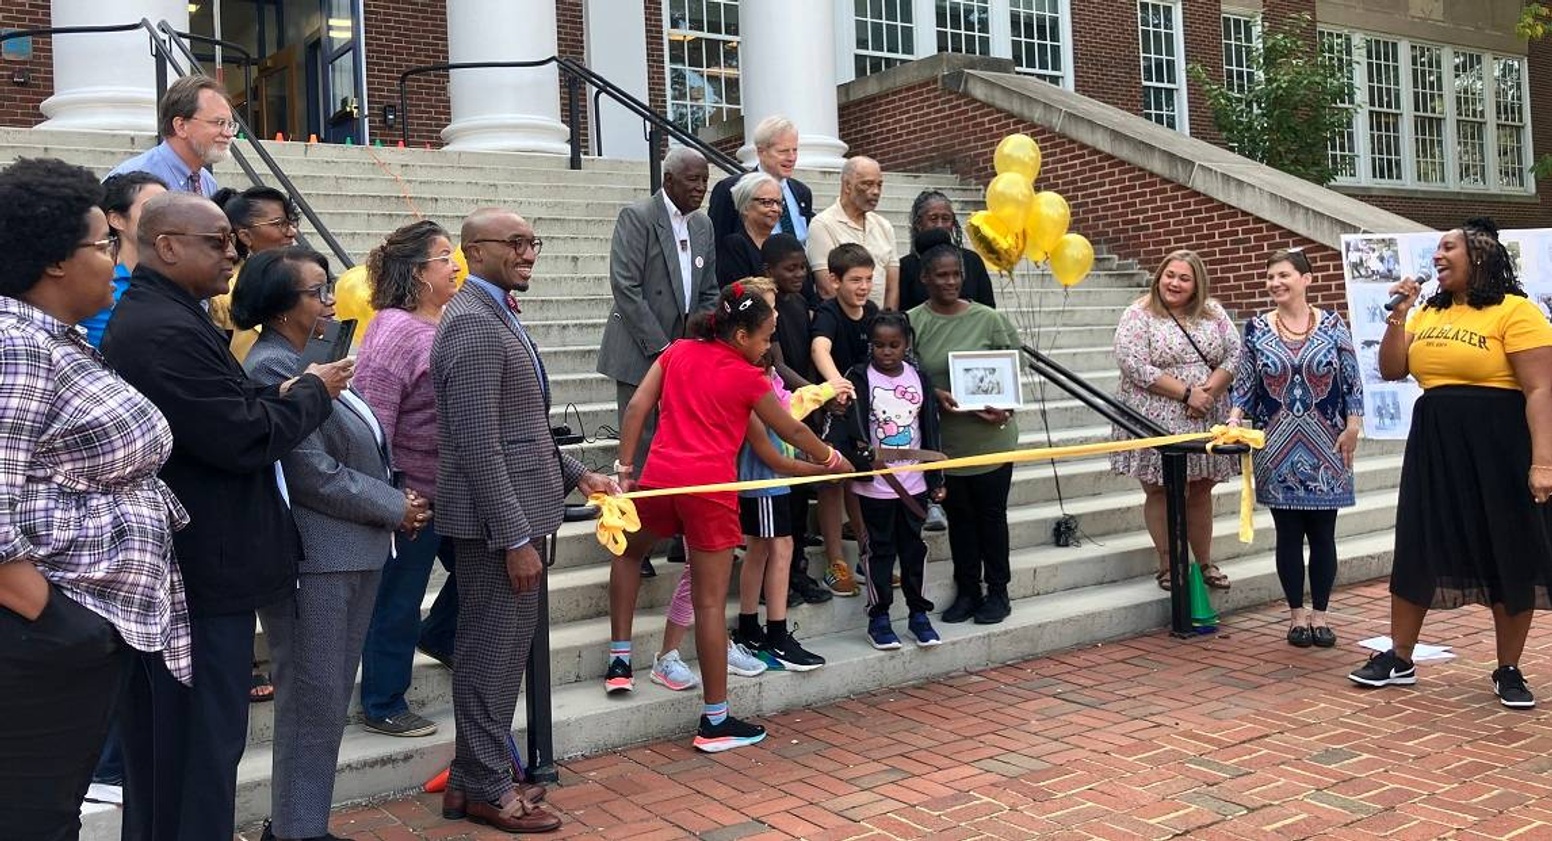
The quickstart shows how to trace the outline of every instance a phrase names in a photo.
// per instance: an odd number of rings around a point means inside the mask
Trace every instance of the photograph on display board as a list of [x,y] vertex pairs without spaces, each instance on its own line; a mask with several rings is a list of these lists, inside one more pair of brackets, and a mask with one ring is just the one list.
[[1402,274],[1401,255],[1398,237],[1394,235],[1377,236],[1368,235],[1364,236],[1343,236],[1344,274],[1349,281],[1380,283],[1393,283],[1401,279]]
[[1390,287],[1408,275],[1424,283],[1423,296],[1429,295],[1435,285],[1432,261],[1438,240],[1437,233],[1415,234],[1344,235],[1342,239],[1343,269],[1348,310],[1359,367],[1364,383],[1364,435],[1375,439],[1403,439],[1407,436],[1412,405],[1421,393],[1415,381],[1409,377],[1398,381],[1387,381],[1379,373],[1378,351],[1387,327],[1386,319],[1392,314],[1384,308],[1390,297]]

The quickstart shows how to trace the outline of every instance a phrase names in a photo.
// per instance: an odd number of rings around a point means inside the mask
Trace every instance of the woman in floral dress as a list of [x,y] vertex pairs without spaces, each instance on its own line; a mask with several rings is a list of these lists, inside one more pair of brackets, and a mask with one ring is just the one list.
[[[1147,293],[1126,309],[1115,332],[1114,349],[1121,376],[1116,397],[1174,434],[1205,432],[1213,425],[1223,423],[1229,411],[1228,395],[1240,353],[1240,337],[1224,309],[1208,296],[1207,274],[1201,258],[1190,250],[1178,250],[1168,255],[1155,273]],[[1187,456],[1187,533],[1191,551],[1209,588],[1229,589],[1229,579],[1211,561],[1213,507],[1211,495],[1214,484],[1238,474],[1237,458],[1202,454]],[[1145,492],[1144,517],[1158,557],[1156,580],[1162,589],[1169,589],[1168,536],[1161,455],[1154,449],[1112,454],[1112,470],[1139,480]],[[1128,437],[1118,429],[1116,437]]]
[[[1319,310],[1309,304],[1305,293],[1312,280],[1311,266],[1302,251],[1276,251],[1267,261],[1267,288],[1276,308],[1247,322],[1244,343],[1232,393],[1231,426],[1248,416],[1266,434],[1267,445],[1255,458],[1257,501],[1271,510],[1276,528],[1276,568],[1291,612],[1287,641],[1297,647],[1333,647],[1337,640],[1326,619],[1326,609],[1336,575],[1337,557],[1335,535],[1337,509],[1354,505],[1352,463],[1363,415],[1362,384],[1351,335],[1342,317],[1333,310]],[[1309,544],[1308,572],[1312,610],[1304,608],[1305,539]]]

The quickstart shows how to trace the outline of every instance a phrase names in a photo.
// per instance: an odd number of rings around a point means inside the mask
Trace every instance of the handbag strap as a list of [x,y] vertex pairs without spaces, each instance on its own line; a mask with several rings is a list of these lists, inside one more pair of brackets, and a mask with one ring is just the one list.
[[1204,364],[1211,370],[1217,367],[1208,358],[1185,327],[1173,313],[1166,308],[1166,312],[1183,334]]

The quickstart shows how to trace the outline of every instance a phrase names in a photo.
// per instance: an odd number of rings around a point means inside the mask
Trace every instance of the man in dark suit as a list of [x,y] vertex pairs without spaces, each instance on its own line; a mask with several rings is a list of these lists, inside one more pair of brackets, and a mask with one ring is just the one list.
[[[757,125],[753,138],[759,169],[773,176],[782,185],[783,203],[781,219],[774,231],[792,234],[806,245],[808,223],[814,216],[812,192],[803,182],[791,177],[797,161],[799,135],[795,124],[783,116],[770,116]],[[741,230],[742,223],[730,194],[741,175],[735,174],[720,180],[711,193],[709,213],[718,240]]]
[[550,389],[539,350],[523,327],[514,293],[527,292],[542,244],[527,221],[509,210],[487,209],[474,212],[462,223],[461,246],[469,267],[468,280],[444,310],[430,355],[438,408],[437,531],[454,539],[460,598],[453,687],[457,747],[444,800],[444,817],[463,817],[511,832],[541,832],[556,829],[561,821],[524,797],[514,784],[508,739],[535,630],[546,548],[562,521],[565,495],[574,487],[586,494],[619,491],[613,480],[587,471],[577,459],[558,450],[549,425]]
[[316,367],[275,387],[252,384],[230,353],[225,335],[211,322],[201,303],[227,290],[236,257],[229,223],[219,207],[196,194],[166,193],[145,204],[138,229],[139,262],[104,339],[103,354],[120,375],[157,405],[171,426],[175,447],[160,475],[188,509],[192,522],[174,537],[178,564],[185,582],[192,625],[194,673],[193,688],[182,687],[155,657],[142,657],[131,676],[120,727],[126,762],[124,837],[127,841],[206,841],[233,835],[237,766],[246,745],[255,610],[293,598],[302,547],[282,489],[276,462],[310,435],[330,415],[332,400],[347,384],[353,364],[348,361]]

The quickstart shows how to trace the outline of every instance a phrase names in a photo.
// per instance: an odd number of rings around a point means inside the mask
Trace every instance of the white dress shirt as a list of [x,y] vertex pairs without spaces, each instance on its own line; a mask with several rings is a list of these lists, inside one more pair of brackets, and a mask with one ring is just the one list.
[[687,218],[664,192],[662,196],[668,211],[676,244],[681,273],[681,281],[683,289],[684,311],[688,314],[693,304],[692,262],[693,258]]

